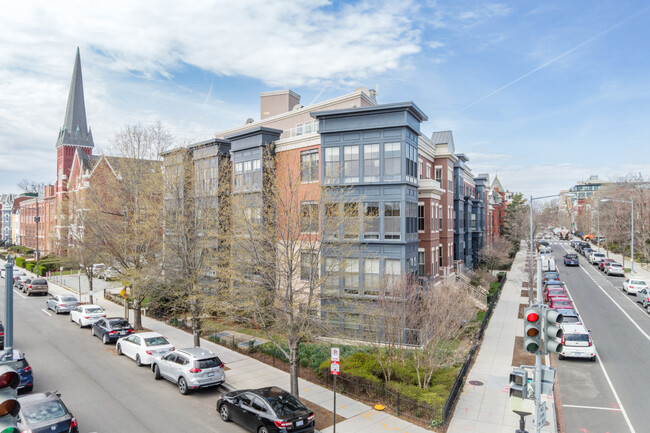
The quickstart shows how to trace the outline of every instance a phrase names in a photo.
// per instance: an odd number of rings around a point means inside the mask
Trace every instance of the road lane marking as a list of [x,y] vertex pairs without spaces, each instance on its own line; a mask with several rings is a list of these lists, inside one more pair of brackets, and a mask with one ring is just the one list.
[[19,292],[14,289],[14,291],[13,289],[14,293],[18,295],[24,299],[26,299],[26,297]]
[[44,309],[42,309],[40,310],[49,316],[52,317],[52,316],[49,312]]
[[[622,414],[629,428],[631,433],[636,433],[635,429],[634,429],[621,401],[605,368],[602,361],[599,359],[600,362],[596,362],[600,367],[613,394],[616,400]],[[582,266],[579,267],[589,276],[605,295],[609,297],[628,318],[636,325],[638,329],[648,337],[632,319],[627,314],[618,303],[617,304],[594,279],[589,274]],[[580,317],[581,315],[572,297],[568,287],[565,282],[566,289],[571,300],[575,311],[576,311]]]
[[621,410],[620,408],[616,408],[596,407],[591,406],[571,405],[563,405],[563,407],[572,408],[589,409],[600,410],[615,411],[620,412]]

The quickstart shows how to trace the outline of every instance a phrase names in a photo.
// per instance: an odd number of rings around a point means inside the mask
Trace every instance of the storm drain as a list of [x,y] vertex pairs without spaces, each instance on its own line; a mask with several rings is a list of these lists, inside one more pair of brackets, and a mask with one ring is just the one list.
[[468,381],[469,384],[475,386],[483,386],[484,384],[483,382],[476,380],[472,380]]

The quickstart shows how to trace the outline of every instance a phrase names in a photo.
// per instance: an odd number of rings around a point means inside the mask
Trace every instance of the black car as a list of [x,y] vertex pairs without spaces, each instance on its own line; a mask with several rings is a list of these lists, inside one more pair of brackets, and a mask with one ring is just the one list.
[[134,332],[134,328],[129,323],[126,319],[119,317],[111,317],[107,318],[102,318],[96,321],[91,327],[91,334],[101,339],[106,345],[110,342],[115,342],[120,338],[127,336]]
[[278,387],[267,387],[262,389],[233,391],[219,397],[217,404],[217,410],[223,421],[234,421],[249,430],[258,433],[314,433],[315,414],[301,403],[296,397]]
[[579,262],[578,255],[576,254],[566,254],[564,257],[564,265],[567,266],[579,266]]
[[79,433],[78,424],[76,419],[68,409],[60,398],[60,394],[48,392],[44,393],[38,393],[18,398],[21,407],[18,417],[18,426],[23,432],[28,431],[35,433],[47,432],[50,433]]

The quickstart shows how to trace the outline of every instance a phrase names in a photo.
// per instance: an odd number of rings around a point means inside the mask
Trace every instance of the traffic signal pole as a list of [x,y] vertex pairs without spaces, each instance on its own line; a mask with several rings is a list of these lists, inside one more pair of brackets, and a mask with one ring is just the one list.
[[14,264],[12,256],[8,254],[5,266],[5,313],[4,320],[5,318],[4,328],[5,336],[4,345],[4,349],[8,354],[8,359],[12,359],[13,353],[13,277],[13,266]]
[[[539,413],[541,406],[542,380],[542,361],[543,345],[540,345],[539,349],[536,353],[535,364],[535,406],[536,410],[535,419],[536,420],[535,427],[536,433],[541,433],[542,426],[539,420]],[[543,305],[542,288],[542,260],[541,255],[538,254],[537,263],[537,282],[536,280],[537,295],[536,302],[542,309],[542,314],[540,318],[542,321],[545,320],[545,306]]]

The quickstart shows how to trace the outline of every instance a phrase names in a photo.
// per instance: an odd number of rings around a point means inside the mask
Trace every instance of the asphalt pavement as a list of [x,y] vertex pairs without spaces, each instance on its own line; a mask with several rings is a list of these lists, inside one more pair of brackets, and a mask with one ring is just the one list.
[[567,242],[555,242],[553,248],[561,279],[566,285],[575,306],[585,325],[589,329],[597,351],[597,362],[593,363],[587,360],[567,359],[557,362],[557,368],[566,428],[566,432],[595,433],[638,433],[650,431],[647,419],[647,407],[650,396],[648,384],[647,363],[650,358],[650,315],[635,302],[635,298],[621,291],[623,277],[605,275],[580,255],[580,267],[564,267],[561,257],[568,252],[574,252]]

